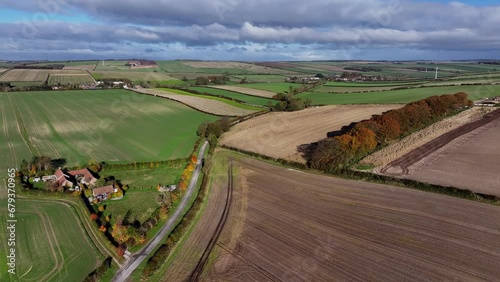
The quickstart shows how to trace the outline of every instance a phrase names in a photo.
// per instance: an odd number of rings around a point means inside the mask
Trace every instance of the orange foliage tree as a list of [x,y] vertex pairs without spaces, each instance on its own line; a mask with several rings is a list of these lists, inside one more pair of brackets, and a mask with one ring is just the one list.
[[94,213],[93,212],[90,216],[90,219],[94,221],[98,219],[98,215]]

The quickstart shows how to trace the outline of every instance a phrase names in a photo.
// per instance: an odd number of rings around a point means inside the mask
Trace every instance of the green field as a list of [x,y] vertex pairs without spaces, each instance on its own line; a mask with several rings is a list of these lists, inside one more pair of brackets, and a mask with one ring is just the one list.
[[500,95],[500,85],[481,85],[477,86],[455,86],[433,87],[425,87],[400,90],[394,90],[365,93],[346,93],[338,94],[318,92],[307,92],[298,94],[298,97],[306,99],[310,98],[315,105],[342,104],[374,104],[397,103],[407,103],[426,98],[430,96],[448,94],[453,94],[459,92],[465,92],[469,94],[469,99],[473,100],[477,100],[484,97],[491,97]]
[[333,82],[328,82],[324,84],[324,86],[337,87],[388,87],[405,86],[419,84],[425,83],[425,81],[407,82],[389,82],[385,83],[381,82],[377,83],[369,82],[343,82],[331,81]]
[[298,88],[303,85],[302,84],[292,83],[286,83],[282,82],[284,83],[267,83],[247,84],[239,84],[234,86],[243,87],[264,90],[277,93],[281,93],[288,92],[290,87],[294,88]]
[[260,111],[263,109],[260,107],[255,107],[250,105],[239,103],[238,102],[223,98],[206,95],[193,94],[191,93],[180,90],[167,88],[160,88],[160,90],[168,91],[169,92],[182,95],[198,97],[207,99],[211,100],[215,100],[239,108],[249,110]]
[[115,168],[110,169],[105,167],[100,173],[101,176],[106,177],[114,176],[116,180],[120,180],[122,184],[125,184],[132,189],[145,189],[156,188],[159,183],[163,185],[175,184],[175,181],[179,178],[185,163],[172,164],[168,163],[166,164],[151,162],[153,163],[136,164],[134,168],[121,169]]
[[123,61],[117,60],[111,60],[107,61],[107,59],[104,63],[104,65],[102,61],[99,61],[95,69],[97,71],[126,71],[130,70],[130,67],[125,65],[129,62],[126,60],[121,60]]
[[267,105],[269,101],[270,101],[274,103],[277,101],[271,99],[263,98],[255,96],[247,95],[235,92],[220,89],[205,87],[190,87],[191,90],[194,90],[202,93],[206,93],[215,95],[219,95],[230,98],[235,99],[246,102],[248,104],[254,105],[265,106]]
[[[6,231],[0,232],[0,236],[2,243],[2,254],[0,260],[0,281],[81,281],[96,268],[98,261],[104,259],[94,245],[71,208],[62,203],[47,201],[40,201],[21,199],[16,202],[16,243],[17,273],[13,276],[7,274],[6,267]],[[0,228],[6,230],[7,211],[2,207]]]
[[46,155],[53,158],[65,158],[69,167],[84,163],[91,159],[113,163],[125,163],[174,159],[188,157],[197,138],[196,133],[198,125],[205,121],[214,121],[217,117],[201,113],[174,101],[136,94],[125,90],[96,90],[92,91],[79,90],[77,91],[0,93],[0,110],[3,129],[0,134],[4,142],[0,143],[0,167],[3,171],[8,166],[17,166],[23,158],[30,159],[32,155]]
[[140,191],[134,190],[128,191],[123,199],[119,200],[109,200],[105,202],[106,208],[104,214],[110,216],[111,220],[112,225],[118,217],[124,218],[128,214],[130,218],[128,220],[131,222],[137,219],[142,223],[147,220],[159,205],[157,199],[159,192],[155,189],[150,189],[146,191]]
[[66,85],[68,84],[73,85],[83,85],[94,84],[95,82],[91,75],[87,74],[83,75],[54,75],[50,74],[48,80],[48,85],[54,86],[61,85]]

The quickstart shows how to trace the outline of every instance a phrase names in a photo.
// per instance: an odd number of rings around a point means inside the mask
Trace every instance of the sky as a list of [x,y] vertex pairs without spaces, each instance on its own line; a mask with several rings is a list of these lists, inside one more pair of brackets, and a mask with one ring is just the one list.
[[0,0],[0,60],[66,60],[89,59],[124,59],[133,58],[163,60],[180,59],[257,61],[314,60],[443,60],[500,59],[500,1],[488,0],[476,1],[408,0],[215,0],[23,0]]

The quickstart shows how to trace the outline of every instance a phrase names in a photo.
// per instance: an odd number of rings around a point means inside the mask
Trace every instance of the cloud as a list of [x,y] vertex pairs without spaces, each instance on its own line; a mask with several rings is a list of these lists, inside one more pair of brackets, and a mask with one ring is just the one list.
[[[169,56],[176,54],[188,57],[198,55],[213,59],[212,54],[219,54],[218,60],[237,55],[258,59],[279,58],[349,58],[366,54],[382,57],[393,54],[428,54],[458,54],[498,56],[500,48],[500,5],[494,6],[478,7],[459,2],[441,3],[410,0],[326,0],[308,1],[290,0],[216,0],[212,1],[192,0],[177,1],[167,0],[151,0],[147,2],[136,0],[28,0],[22,1],[0,0],[0,6],[33,13],[33,17],[24,18],[14,22],[0,22],[0,35],[7,43],[0,44],[0,53],[3,57],[15,52],[18,56],[29,53],[50,54],[59,51],[69,55],[73,52],[88,56],[101,52],[107,55],[125,56],[135,51],[146,56],[164,55],[163,50],[175,50]],[[73,22],[55,21],[53,14],[69,14],[73,12],[84,15],[94,21],[79,22],[76,18]],[[46,17],[36,15],[46,13]]]

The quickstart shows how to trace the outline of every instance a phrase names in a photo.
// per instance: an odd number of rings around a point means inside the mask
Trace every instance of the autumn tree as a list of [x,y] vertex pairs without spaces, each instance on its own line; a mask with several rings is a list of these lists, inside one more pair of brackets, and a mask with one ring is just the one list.
[[103,225],[101,225],[99,229],[99,231],[104,232],[106,232],[107,228]]
[[90,219],[93,221],[97,220],[98,219],[98,215],[94,213],[93,213],[90,215]]

